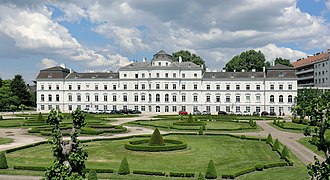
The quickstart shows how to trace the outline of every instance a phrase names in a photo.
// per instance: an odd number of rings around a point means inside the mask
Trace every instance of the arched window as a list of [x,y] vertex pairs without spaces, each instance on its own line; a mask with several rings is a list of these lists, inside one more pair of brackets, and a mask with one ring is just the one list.
[[279,102],[283,103],[283,95],[280,95],[279,98]]
[[156,94],[156,102],[160,102],[160,95],[158,94]]
[[72,101],[72,95],[70,93],[68,96],[68,101],[72,102],[70,101]]
[[169,112],[169,107],[167,106],[165,106],[165,112]]
[[61,100],[60,99],[59,94],[56,95],[56,100],[57,102]]
[[291,103],[292,103],[292,95],[289,95],[288,98],[288,102]]
[[274,95],[271,95],[270,98],[270,102],[274,102]]
[[152,100],[152,96],[153,95],[149,94],[149,102],[153,101]]
[[41,101],[44,101],[45,99],[44,94],[41,94]]
[[169,95],[167,94],[165,94],[165,102],[168,102],[169,100]]
[[48,101],[52,101],[52,95],[49,94],[48,97]]

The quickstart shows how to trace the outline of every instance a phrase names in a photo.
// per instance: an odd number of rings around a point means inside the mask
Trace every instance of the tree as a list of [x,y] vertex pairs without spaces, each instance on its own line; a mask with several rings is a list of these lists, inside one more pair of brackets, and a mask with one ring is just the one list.
[[275,65],[278,64],[287,65],[285,66],[293,67],[292,64],[291,64],[289,59],[282,59],[281,57],[277,57],[275,60]]
[[24,81],[21,75],[15,75],[14,79],[12,80],[10,84],[10,88],[14,96],[15,96],[19,97],[20,101],[18,104],[30,105],[30,94]]
[[265,62],[267,61],[266,60],[264,54],[260,51],[251,50],[243,52],[239,55],[234,56],[225,66],[224,70],[231,72],[236,71],[240,71],[244,70],[246,71],[250,71],[253,69],[255,69],[257,71],[263,71],[263,67],[269,67],[270,64]]
[[205,174],[205,178],[210,179],[215,179],[217,178],[217,174],[213,160],[211,159],[209,162],[206,173]]
[[49,114],[46,122],[53,126],[52,133],[52,137],[48,140],[52,146],[54,161],[51,167],[47,170],[45,175],[47,179],[81,179],[81,180],[85,178],[85,162],[88,156],[87,152],[83,150],[82,146],[77,138],[78,138],[81,128],[85,126],[85,117],[81,110],[76,110],[71,113],[73,122],[71,133],[70,132],[71,140],[69,141],[63,141],[62,134],[59,127],[64,117],[62,113],[55,110],[51,110]]
[[2,86],[2,78],[0,76],[0,89]]
[[20,100],[18,96],[13,95],[13,94],[10,87],[11,80],[2,80],[2,87],[0,89],[0,108],[3,109],[9,109],[9,106],[12,105],[18,106],[20,102]]
[[123,175],[130,174],[130,171],[128,162],[125,156],[121,162],[120,167],[118,171],[118,174]]
[[201,57],[191,53],[187,50],[181,50],[176,52],[175,52],[172,54],[174,62],[175,61],[179,61],[179,56],[183,57],[182,58],[182,61],[185,62],[192,62],[198,65],[203,65],[203,68],[205,71],[206,67],[205,62]]
[[269,132],[266,143],[269,144],[273,145],[273,140],[271,134]]
[[276,139],[273,145],[273,146],[272,150],[275,151],[279,151],[280,150],[280,146],[279,141],[280,140]]

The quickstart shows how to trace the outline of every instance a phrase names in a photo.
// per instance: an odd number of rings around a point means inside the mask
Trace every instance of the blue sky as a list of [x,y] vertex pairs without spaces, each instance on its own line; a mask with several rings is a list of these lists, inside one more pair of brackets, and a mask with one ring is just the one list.
[[0,76],[4,79],[12,78],[16,74],[22,74],[27,83],[32,83],[40,69],[63,64],[79,72],[94,71],[116,70],[134,60],[141,61],[144,56],[150,61],[153,54],[162,49],[170,53],[183,49],[195,53],[203,58],[211,69],[216,70],[222,69],[233,56],[250,49],[261,50],[269,62],[278,57],[288,58],[292,61],[330,48],[330,0],[276,0],[272,1],[258,0],[215,1],[185,0],[147,0],[81,1],[77,0],[63,1],[42,0],[28,1],[18,1],[0,0],[0,63]]

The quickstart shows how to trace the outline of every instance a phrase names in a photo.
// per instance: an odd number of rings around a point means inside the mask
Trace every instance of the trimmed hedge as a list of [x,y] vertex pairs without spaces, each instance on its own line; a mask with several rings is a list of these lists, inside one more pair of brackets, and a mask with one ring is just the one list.
[[[94,170],[96,171],[94,172],[101,173],[114,173],[114,170],[112,169],[93,169]],[[88,172],[91,170],[93,170],[91,169],[86,168],[85,171]]]
[[133,170],[133,174],[149,175],[160,176],[165,176],[166,173],[157,171],[153,171],[139,170]]
[[264,169],[264,165],[262,164],[256,164],[255,166],[255,170],[260,171],[262,171]]
[[46,167],[34,166],[13,166],[13,169],[20,170],[24,170],[39,171],[45,171],[48,169]]
[[171,177],[185,177],[190,178],[195,177],[195,173],[181,172],[170,172],[169,175]]
[[173,125],[184,126],[201,126],[207,124],[204,122],[199,121],[187,122],[182,122],[178,121],[180,122],[173,122]]
[[46,141],[42,141],[40,142],[34,143],[27,145],[14,148],[6,150],[5,152],[8,153],[14,152],[20,150],[36,146],[43,144],[45,144],[48,142]]
[[97,174],[95,170],[93,168],[88,174],[88,180],[98,180]]
[[165,144],[165,146],[158,146],[140,145],[143,144],[148,144],[149,142],[149,140],[145,139],[143,140],[130,141],[130,142],[125,144],[125,148],[129,150],[138,151],[156,152],[161,151],[169,151],[185,149],[187,148],[187,144],[182,142],[183,141],[167,139],[164,140]]
[[264,169],[270,169],[268,168],[279,167],[285,166],[289,165],[285,162],[276,162],[278,163],[274,163],[264,164]]

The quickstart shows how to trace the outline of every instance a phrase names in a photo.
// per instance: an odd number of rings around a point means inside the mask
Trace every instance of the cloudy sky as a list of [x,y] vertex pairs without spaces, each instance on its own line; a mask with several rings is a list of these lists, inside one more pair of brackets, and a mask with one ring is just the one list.
[[0,75],[3,79],[12,78],[14,74],[22,74],[28,83],[34,80],[40,69],[62,64],[81,72],[94,70],[98,71],[115,70],[133,60],[141,61],[145,56],[149,61],[153,54],[162,49],[170,53],[183,49],[188,50],[202,57],[211,69],[221,69],[233,56],[250,49],[261,50],[270,62],[277,57],[287,58],[293,61],[299,58],[322,51],[326,51],[330,46],[330,0],[224,0],[220,1],[208,0],[138,0],[89,1],[73,0],[69,1],[41,0],[0,0]]

